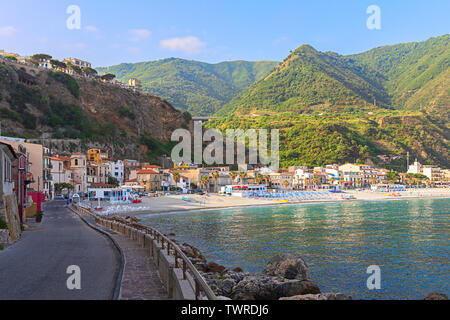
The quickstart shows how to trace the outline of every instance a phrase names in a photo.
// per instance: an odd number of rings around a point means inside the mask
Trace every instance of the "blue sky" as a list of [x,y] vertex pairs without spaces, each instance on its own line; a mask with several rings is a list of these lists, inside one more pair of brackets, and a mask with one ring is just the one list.
[[[59,59],[70,56],[88,60],[96,67],[128,62],[147,61],[170,57],[177,57],[214,63],[227,60],[268,60],[281,61],[295,48],[306,43],[321,51],[332,51],[342,54],[358,53],[378,46],[403,42],[419,41],[450,32],[450,0],[419,1],[383,0],[312,1],[290,0],[266,1],[240,0],[215,1],[191,0],[150,1],[62,0],[16,0],[2,2],[0,6],[0,49],[26,55],[37,53],[48,53]],[[369,16],[365,10],[371,5],[378,5],[381,11],[381,30],[369,30],[365,24]],[[65,12],[70,5],[77,5],[81,11],[81,29],[67,29],[66,22],[70,15]]]

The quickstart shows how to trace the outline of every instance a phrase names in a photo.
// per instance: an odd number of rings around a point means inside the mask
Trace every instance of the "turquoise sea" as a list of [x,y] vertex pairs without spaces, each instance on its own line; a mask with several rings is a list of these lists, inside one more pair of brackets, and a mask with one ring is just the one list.
[[[340,292],[352,295],[354,299],[422,299],[433,290],[449,294],[450,269],[449,264],[450,199],[411,199],[413,200],[361,201],[338,203],[308,204],[214,210],[140,216],[142,223],[150,225],[165,233],[175,233],[177,241],[190,243],[200,249],[207,259],[231,268],[239,266],[245,271],[256,272],[262,270],[269,258],[280,252],[301,254],[309,266],[312,280],[317,283],[323,292]],[[369,265],[378,265],[381,269],[381,290],[368,290],[366,284],[368,276],[366,272]]]

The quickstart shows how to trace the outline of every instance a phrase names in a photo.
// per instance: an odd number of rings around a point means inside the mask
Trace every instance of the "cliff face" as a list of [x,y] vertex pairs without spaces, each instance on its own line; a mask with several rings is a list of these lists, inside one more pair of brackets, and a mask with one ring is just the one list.
[[139,94],[112,84],[101,83],[95,80],[83,78],[76,78],[59,72],[41,71],[26,66],[22,71],[20,65],[9,63],[4,64],[0,63],[0,116],[2,123],[2,134],[31,138],[60,138],[80,139],[96,144],[119,143],[124,146],[131,145],[138,147],[142,142],[143,135],[163,145],[169,141],[172,131],[178,128],[191,128],[191,121],[185,119],[182,114],[167,102],[155,96]]

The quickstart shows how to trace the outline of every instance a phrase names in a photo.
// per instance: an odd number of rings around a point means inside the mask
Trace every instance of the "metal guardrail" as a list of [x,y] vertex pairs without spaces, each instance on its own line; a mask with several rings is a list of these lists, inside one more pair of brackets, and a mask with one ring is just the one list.
[[[109,227],[106,222],[114,222],[124,227],[121,229],[125,231],[125,226],[131,227],[144,232],[149,235],[161,245],[161,249],[166,251],[168,256],[173,256],[175,261],[175,268],[181,268],[183,273],[183,280],[188,280],[187,276],[187,272],[190,273],[194,281],[194,286],[196,301],[201,298],[201,292],[210,300],[217,300],[217,297],[207,283],[203,277],[178,245],[154,228],[135,223],[124,223],[113,218],[102,217],[92,212],[88,209],[75,205],[75,207],[78,211],[94,218],[96,223],[112,229],[112,223]],[[120,231],[120,226],[117,231]],[[179,259],[181,259],[181,264],[179,260]]]

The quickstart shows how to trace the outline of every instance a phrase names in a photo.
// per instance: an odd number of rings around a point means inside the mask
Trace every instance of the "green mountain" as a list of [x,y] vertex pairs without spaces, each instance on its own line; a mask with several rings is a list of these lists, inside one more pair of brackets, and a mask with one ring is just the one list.
[[448,114],[450,99],[450,35],[448,34],[421,42],[416,42],[379,47],[357,55],[347,56],[350,60],[368,67],[381,73],[386,81],[384,81],[384,86],[386,91],[392,98],[392,104],[398,108],[404,108],[410,110],[417,110],[425,107],[428,111],[440,112],[443,111]]
[[445,111],[448,115],[450,97],[449,93],[450,35],[445,35],[422,42],[402,44],[377,48],[357,55],[343,56],[330,52],[322,53],[307,45],[303,45],[293,52],[267,76],[246,89],[217,112],[219,116],[233,113],[246,114],[250,112],[267,111],[277,112],[282,111],[308,112],[315,111],[339,111],[349,106],[356,107],[371,105],[389,109],[402,109],[417,110],[423,108],[437,112]]
[[211,115],[245,88],[267,75],[278,63],[267,61],[254,62],[240,61],[224,62],[216,64],[211,64],[195,61],[172,58],[155,61],[130,64],[125,63],[107,68],[97,68],[98,72],[103,73],[108,72],[116,75],[117,79],[125,83],[131,78],[136,78],[142,81],[145,91],[163,98],[180,110],[186,110],[195,115],[200,116]]
[[357,55],[343,56],[329,52],[320,52],[307,45],[303,45],[293,52],[268,75],[245,89],[216,113],[224,118],[208,122],[207,127],[223,130],[229,128],[263,128],[280,130],[280,160],[283,167],[291,165],[306,165],[313,166],[350,161],[379,163],[388,159],[384,165],[399,170],[405,170],[406,152],[426,163],[450,167],[450,35],[445,35],[422,42],[402,44],[377,48]]

